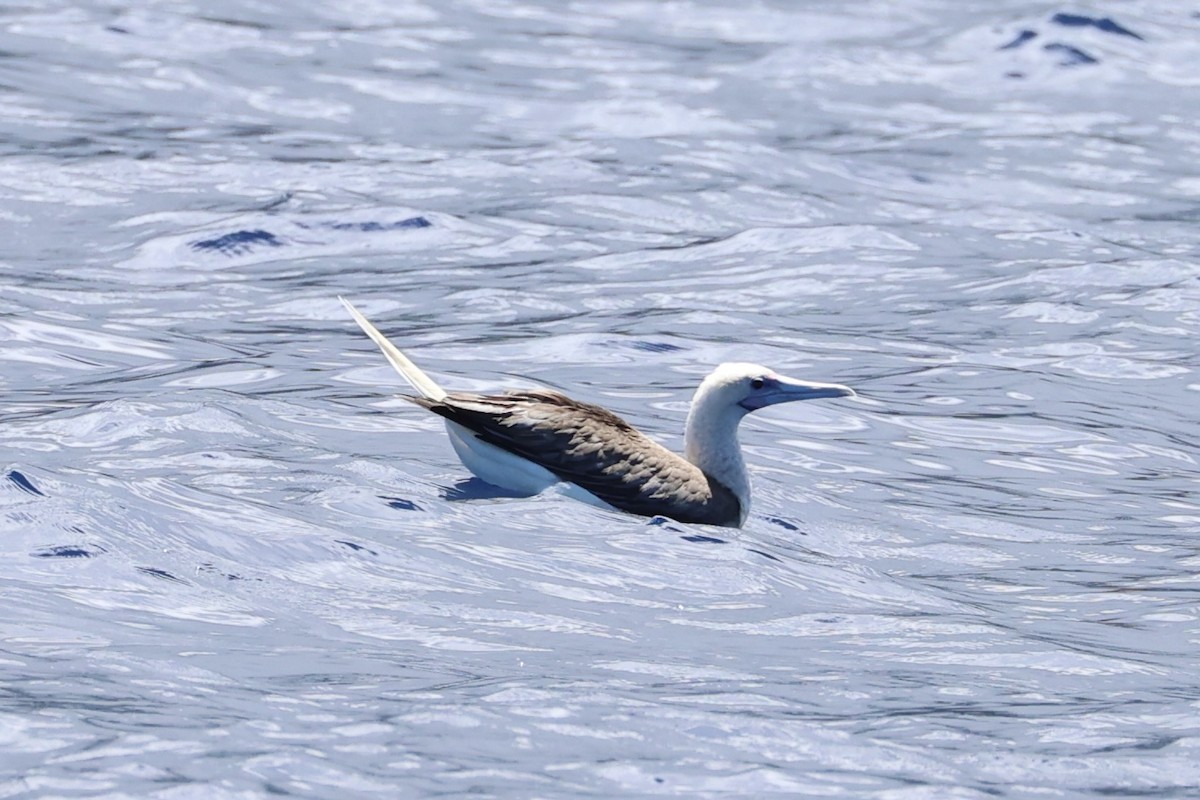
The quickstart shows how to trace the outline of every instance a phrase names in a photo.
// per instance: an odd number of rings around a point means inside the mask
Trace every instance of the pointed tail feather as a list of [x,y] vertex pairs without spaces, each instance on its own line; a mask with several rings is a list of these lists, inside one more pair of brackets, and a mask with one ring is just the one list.
[[339,295],[339,299],[362,329],[379,347],[389,362],[423,397],[435,400],[442,400],[447,394],[441,387],[410,360],[347,300]]

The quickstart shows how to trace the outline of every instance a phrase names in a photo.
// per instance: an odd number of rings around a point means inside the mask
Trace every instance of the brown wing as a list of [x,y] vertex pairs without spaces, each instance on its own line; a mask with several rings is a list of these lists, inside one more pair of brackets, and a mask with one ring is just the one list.
[[616,415],[599,406],[580,402],[554,391],[536,390],[493,395],[453,393],[438,401],[413,396],[408,399],[474,432],[480,439],[540,465],[564,481],[578,485],[616,508],[646,516],[664,515],[680,521],[736,526],[740,518],[740,503],[728,488],[708,478],[699,468],[645,436]]

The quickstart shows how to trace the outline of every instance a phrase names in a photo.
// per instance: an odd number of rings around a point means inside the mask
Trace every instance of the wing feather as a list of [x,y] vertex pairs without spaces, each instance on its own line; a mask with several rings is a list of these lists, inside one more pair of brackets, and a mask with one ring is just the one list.
[[414,397],[408,399],[466,428],[485,441],[540,465],[561,479],[579,486],[616,508],[647,516],[664,515],[685,522],[737,525],[740,514],[739,501],[728,488],[706,476],[699,468],[645,436],[609,410],[544,389],[495,395],[452,393],[438,399]]

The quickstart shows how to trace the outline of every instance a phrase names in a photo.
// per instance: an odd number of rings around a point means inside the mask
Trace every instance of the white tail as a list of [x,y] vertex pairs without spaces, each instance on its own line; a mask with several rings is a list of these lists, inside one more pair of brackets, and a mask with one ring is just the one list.
[[424,397],[433,400],[441,400],[448,395],[439,385],[418,367],[393,344],[364,316],[346,299],[339,296],[339,299],[362,329],[379,347],[389,362],[412,387]]

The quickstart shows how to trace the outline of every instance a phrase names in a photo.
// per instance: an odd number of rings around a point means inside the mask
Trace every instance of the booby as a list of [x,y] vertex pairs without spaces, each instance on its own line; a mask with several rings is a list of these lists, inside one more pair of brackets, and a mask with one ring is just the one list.
[[412,362],[346,299],[339,298],[364,332],[379,346],[385,357],[420,395],[404,398],[443,417],[453,447],[465,467],[482,480],[515,493],[533,495],[557,484],[568,484],[569,492],[589,501],[643,516],[666,516],[682,522],[739,527],[746,521],[750,505],[750,483],[737,437],[738,423],[750,412],[779,403],[820,398],[855,397],[855,391],[843,385],[794,380],[757,364],[723,363],[702,381],[693,398],[685,428],[685,452],[682,457],[647,437],[607,409],[546,389],[511,391],[502,394],[448,393]]

